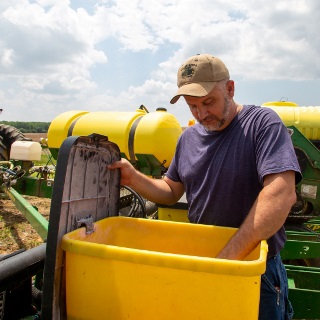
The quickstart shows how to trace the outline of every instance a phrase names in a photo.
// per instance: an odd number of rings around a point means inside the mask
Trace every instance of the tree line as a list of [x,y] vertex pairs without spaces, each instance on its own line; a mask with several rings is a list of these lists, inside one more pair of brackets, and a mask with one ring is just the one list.
[[1,121],[0,123],[7,125],[13,126],[14,127],[21,131],[23,133],[47,133],[49,128],[50,122],[29,122],[9,121]]

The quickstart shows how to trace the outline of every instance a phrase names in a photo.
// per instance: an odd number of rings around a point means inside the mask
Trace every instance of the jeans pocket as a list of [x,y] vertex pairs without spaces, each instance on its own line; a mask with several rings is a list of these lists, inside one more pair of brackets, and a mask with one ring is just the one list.
[[287,278],[285,269],[281,261],[280,257],[276,257],[272,258],[267,261],[267,268],[265,273],[261,277],[261,292],[260,299],[259,320],[292,320],[292,308],[290,303],[288,300],[288,293]]
[[277,284],[274,285],[273,281],[264,274],[263,276],[262,274],[261,289],[260,299],[259,316],[259,320],[271,320],[269,319],[278,320],[283,320],[284,306],[283,301],[283,297],[280,289]]

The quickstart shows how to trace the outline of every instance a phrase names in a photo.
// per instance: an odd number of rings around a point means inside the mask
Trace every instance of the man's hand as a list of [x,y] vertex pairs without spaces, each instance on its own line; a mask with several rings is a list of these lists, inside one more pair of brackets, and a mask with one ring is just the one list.
[[122,158],[121,160],[113,163],[107,166],[108,169],[120,169],[121,174],[121,178],[120,183],[122,185],[131,186],[131,181],[134,180],[138,172],[136,170],[128,160]]
[[180,198],[183,194],[184,190],[182,183],[173,181],[166,177],[163,179],[154,179],[143,174],[135,169],[129,161],[125,159],[121,159],[121,160],[113,163],[107,166],[107,169],[113,170],[114,169],[120,169],[121,175],[120,184],[125,185],[130,187],[140,194],[143,197],[153,202],[161,204],[166,204],[170,205],[176,203]]

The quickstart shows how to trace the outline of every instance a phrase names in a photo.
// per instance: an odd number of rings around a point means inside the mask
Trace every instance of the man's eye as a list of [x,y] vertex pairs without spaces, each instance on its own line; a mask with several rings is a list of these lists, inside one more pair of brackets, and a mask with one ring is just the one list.
[[206,100],[204,103],[204,105],[210,105],[212,103],[213,99],[209,99],[211,100]]

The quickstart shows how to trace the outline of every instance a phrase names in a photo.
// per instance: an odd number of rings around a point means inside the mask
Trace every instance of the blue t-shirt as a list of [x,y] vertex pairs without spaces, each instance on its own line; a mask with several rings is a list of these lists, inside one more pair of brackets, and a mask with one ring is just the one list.
[[[268,108],[245,105],[232,121],[228,127],[221,131],[207,132],[202,125],[198,124],[187,128],[180,137],[177,146],[175,155],[166,175],[170,180],[183,183],[188,204],[188,214],[190,222],[213,225],[233,227],[240,227],[252,206],[263,186],[263,179],[265,175],[291,170],[296,171],[298,179],[300,179],[300,169],[288,130],[275,112]],[[286,239],[283,226],[277,233],[268,240],[269,249],[268,256],[272,256],[281,250]]]

